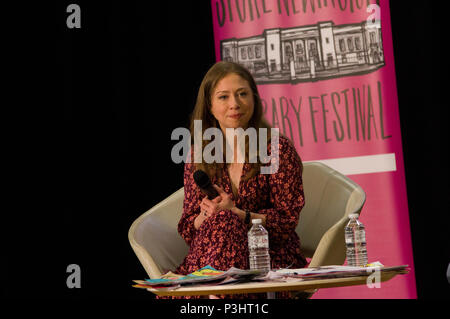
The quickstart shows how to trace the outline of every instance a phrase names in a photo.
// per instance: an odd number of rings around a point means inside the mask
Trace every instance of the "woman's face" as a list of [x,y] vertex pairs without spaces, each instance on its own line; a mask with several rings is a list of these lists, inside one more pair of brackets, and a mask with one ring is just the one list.
[[240,127],[246,129],[249,122],[253,114],[254,108],[254,98],[253,93],[248,82],[240,76],[234,73],[230,73],[218,82],[212,93],[211,100],[212,103],[211,112],[219,123],[220,127],[224,132],[226,128],[238,128]]

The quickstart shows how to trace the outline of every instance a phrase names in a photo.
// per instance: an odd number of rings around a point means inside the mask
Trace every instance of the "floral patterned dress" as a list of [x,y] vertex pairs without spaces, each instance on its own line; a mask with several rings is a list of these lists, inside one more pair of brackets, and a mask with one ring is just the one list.
[[[266,215],[266,228],[269,234],[269,246],[272,269],[287,267],[301,268],[306,266],[306,260],[301,251],[299,238],[295,231],[299,218],[300,212],[304,205],[304,197],[302,181],[302,166],[301,161],[293,145],[287,138],[279,136],[279,170],[273,174],[259,174],[247,180],[242,179],[251,167],[248,163],[244,163],[241,178],[236,197],[232,191],[231,181],[226,166],[223,170],[221,179],[216,178],[211,181],[222,187],[226,193],[231,194],[236,206],[241,209],[260,214]],[[226,270],[232,267],[243,269],[249,269],[249,256],[247,238],[249,227],[236,215],[228,210],[221,211],[205,220],[197,231],[194,226],[194,221],[200,212],[200,202],[205,196],[196,185],[193,179],[195,168],[194,163],[186,163],[184,175],[184,210],[178,226],[179,233],[189,246],[189,251],[181,265],[177,268],[176,273],[187,274],[205,266],[210,265],[219,270]],[[225,296],[231,298],[244,298],[265,297],[265,294],[251,294],[253,295]],[[287,298],[289,294],[285,293],[277,296]]]

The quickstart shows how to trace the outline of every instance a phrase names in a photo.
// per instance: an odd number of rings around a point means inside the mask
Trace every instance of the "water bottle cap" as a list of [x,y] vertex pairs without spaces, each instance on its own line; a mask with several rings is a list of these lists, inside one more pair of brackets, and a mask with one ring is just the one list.
[[355,218],[356,220],[359,216],[359,214],[351,214],[347,217],[349,217],[349,219]]
[[261,224],[262,223],[262,219],[252,219],[252,223],[255,224],[259,224],[257,223]]

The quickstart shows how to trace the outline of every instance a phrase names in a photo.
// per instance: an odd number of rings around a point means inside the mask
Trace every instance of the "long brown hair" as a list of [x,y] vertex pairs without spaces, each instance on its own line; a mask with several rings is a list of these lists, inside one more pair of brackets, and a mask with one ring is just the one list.
[[[254,100],[254,109],[253,114],[249,121],[248,126],[256,129],[257,136],[259,141],[259,128],[266,128],[268,142],[270,138],[270,126],[265,120],[263,116],[263,109],[256,83],[251,74],[247,69],[237,63],[221,61],[213,65],[208,71],[204,77],[199,88],[195,107],[191,116],[190,128],[192,143],[193,146],[194,130],[194,120],[202,120],[202,137],[205,130],[211,127],[220,128],[219,124],[211,112],[212,102],[211,98],[214,90],[219,81],[231,73],[236,74],[248,82],[253,94]],[[224,163],[206,163],[203,159],[201,163],[195,163],[197,169],[202,169],[211,177],[215,176],[220,177],[220,173]],[[258,163],[251,163],[252,168],[244,178],[247,179],[256,175],[261,165],[258,157]],[[202,154],[205,147],[211,141],[206,141],[202,139]],[[246,151],[245,160],[248,164],[248,145],[246,141]],[[259,153],[259,144],[256,149]]]

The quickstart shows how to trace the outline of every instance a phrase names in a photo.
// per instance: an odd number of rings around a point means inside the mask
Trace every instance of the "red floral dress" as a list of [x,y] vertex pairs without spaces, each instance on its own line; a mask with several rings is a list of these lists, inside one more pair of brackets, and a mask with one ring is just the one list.
[[[216,178],[211,181],[222,187],[226,193],[232,194],[236,206],[241,209],[260,214],[266,215],[266,228],[269,234],[269,245],[272,269],[287,267],[298,268],[306,267],[306,260],[301,251],[299,238],[295,231],[299,218],[300,212],[304,205],[304,197],[302,181],[302,166],[301,161],[293,145],[287,138],[279,136],[279,170],[273,174],[259,174],[247,180],[242,179],[251,167],[248,163],[244,163],[241,179],[238,189],[237,196],[233,195],[230,178],[226,167],[224,167],[221,179]],[[249,269],[249,256],[247,238],[248,227],[238,216],[228,210],[221,211],[205,220],[197,231],[194,226],[194,221],[200,212],[200,202],[205,196],[196,185],[193,179],[195,168],[194,163],[186,163],[184,174],[184,210],[178,226],[179,233],[189,246],[189,251],[181,265],[177,268],[176,273],[187,274],[205,266],[210,265],[219,270],[226,270],[232,267],[243,269]],[[226,296],[232,298],[247,298],[258,297],[256,293],[251,295]],[[287,293],[277,297],[288,297]]]

